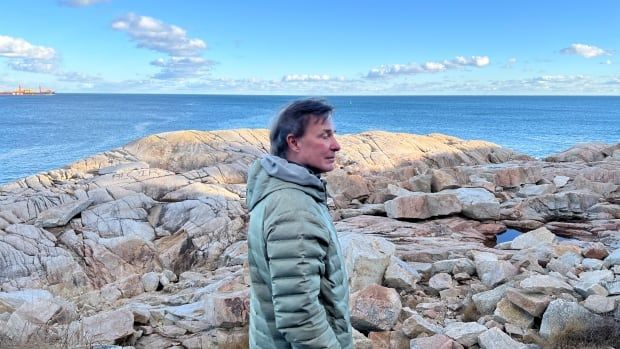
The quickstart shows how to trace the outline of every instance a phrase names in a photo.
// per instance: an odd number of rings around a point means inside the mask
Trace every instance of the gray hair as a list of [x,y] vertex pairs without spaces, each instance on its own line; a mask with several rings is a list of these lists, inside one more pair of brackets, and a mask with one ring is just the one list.
[[305,133],[307,127],[311,120],[314,120],[323,122],[331,117],[333,107],[322,100],[316,99],[306,99],[294,101],[282,110],[271,127],[270,136],[271,154],[284,158],[286,158],[288,150],[288,144],[286,138],[290,134],[297,138],[302,137]]

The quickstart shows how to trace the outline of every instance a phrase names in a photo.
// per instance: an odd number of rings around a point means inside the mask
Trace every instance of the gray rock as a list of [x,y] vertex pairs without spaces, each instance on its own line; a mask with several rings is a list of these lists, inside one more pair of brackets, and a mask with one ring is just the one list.
[[517,268],[512,265],[509,261],[499,260],[495,254],[484,252],[474,253],[474,259],[477,273],[482,283],[488,287],[494,287],[499,284],[503,283],[515,276],[518,272]]
[[620,247],[612,252],[606,257],[604,261],[606,266],[609,267],[616,265],[620,265]]
[[482,349],[524,349],[528,347],[524,344],[519,342],[513,339],[508,335],[499,329],[497,328],[492,328],[479,335],[478,339],[478,343]]
[[424,334],[430,335],[443,333],[443,328],[436,324],[431,322],[420,315],[416,312],[404,321],[401,327],[401,331],[410,338],[414,338]]
[[583,302],[583,306],[587,309],[595,313],[605,313],[613,311],[615,307],[615,302],[613,298],[597,295],[591,295]]
[[349,279],[350,290],[351,294],[372,284],[381,284],[386,270],[395,251],[395,245],[383,238],[359,234],[347,233],[339,236],[341,246]]
[[249,289],[243,289],[245,290],[231,292],[210,294],[205,296],[204,301],[204,315],[207,323],[214,327],[230,328],[248,325],[250,308]]
[[444,349],[442,348],[451,349],[462,349],[463,347],[458,343],[453,340],[449,337],[441,334],[437,334],[429,337],[421,337],[410,340],[410,349]]
[[452,190],[445,190],[441,193],[455,193],[462,206],[462,213],[467,217],[478,220],[498,220],[499,216],[500,206],[499,202],[491,192],[481,188],[460,188]]
[[542,227],[517,236],[512,242],[511,245],[512,249],[522,249],[531,248],[543,244],[552,243],[556,240],[556,236],[545,227]]
[[520,282],[519,286],[527,292],[550,294],[554,294],[564,292],[572,292],[573,288],[565,282],[557,278],[547,275],[534,275],[525,279]]
[[35,226],[46,228],[62,226],[66,225],[70,220],[91,205],[93,201],[90,199],[84,199],[70,202],[54,207],[47,209],[39,214],[35,221]]
[[37,289],[24,289],[24,290],[5,292],[0,292],[0,313],[12,313],[24,303],[28,302],[28,303],[37,301],[38,300],[50,300],[54,297],[49,291]]
[[608,296],[609,292],[606,287],[602,286],[601,284],[595,283],[575,283],[574,288],[582,297],[586,298],[591,295]]
[[620,279],[615,279],[617,280],[607,282],[605,283],[605,287],[608,291],[610,295],[620,295]]
[[479,312],[484,315],[490,315],[494,312],[498,302],[503,298],[506,293],[507,289],[510,287],[509,284],[503,284],[491,290],[477,293],[472,296],[472,299],[478,311]]
[[518,191],[517,196],[520,197],[525,197],[538,196],[548,194],[550,194],[554,192],[556,188],[554,184],[544,184],[538,185],[530,184],[526,184]]
[[384,284],[389,287],[402,290],[412,291],[415,287],[416,284],[421,278],[420,274],[411,266],[407,263],[401,260],[396,257],[392,256],[390,263],[385,272],[384,277]]
[[444,273],[440,273],[433,276],[429,279],[429,287],[434,290],[438,292],[447,289],[452,288],[454,284],[452,278],[450,274]]
[[450,259],[438,261],[432,264],[432,274],[441,273],[452,273],[450,274],[466,273],[472,275],[476,272],[476,268],[474,263],[470,259],[466,258],[459,258],[455,259]]
[[365,336],[354,328],[352,329],[353,333],[353,343],[355,348],[358,349],[373,349],[372,346],[372,341]]
[[459,343],[467,347],[470,347],[478,342],[478,336],[484,332],[488,329],[486,327],[475,322],[451,322],[446,325],[444,332],[445,335],[455,340]]
[[160,279],[158,274],[154,272],[151,272],[144,274],[141,279],[145,292],[150,292],[155,291],[158,287],[160,282],[159,281]]
[[587,270],[599,270],[603,268],[604,262],[598,259],[588,258],[584,258],[581,264]]
[[553,178],[553,182],[556,187],[559,188],[563,187],[567,184],[570,179],[569,177],[565,176],[558,175]]
[[601,321],[601,317],[592,313],[582,306],[576,303],[560,299],[558,299],[551,302],[543,315],[539,333],[546,338],[557,336],[562,334],[565,330],[569,328],[573,330],[595,326]]

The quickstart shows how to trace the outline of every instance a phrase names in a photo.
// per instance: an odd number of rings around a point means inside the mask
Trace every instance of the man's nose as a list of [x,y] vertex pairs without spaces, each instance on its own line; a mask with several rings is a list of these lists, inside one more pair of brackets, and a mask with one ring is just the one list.
[[333,137],[332,140],[330,147],[331,150],[335,152],[339,151],[341,149],[339,144],[335,137]]

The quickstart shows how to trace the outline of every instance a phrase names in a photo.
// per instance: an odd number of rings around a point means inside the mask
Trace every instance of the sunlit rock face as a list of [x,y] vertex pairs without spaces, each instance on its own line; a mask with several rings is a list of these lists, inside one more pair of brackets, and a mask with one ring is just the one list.
[[[338,153],[336,170],[326,174],[328,202],[342,246],[354,300],[356,344],[399,346],[448,343],[454,347],[502,344],[519,347],[527,331],[539,332],[545,337],[559,336],[567,321],[597,319],[617,309],[615,298],[620,292],[620,145],[593,144],[576,147],[539,161],[483,141],[465,141],[451,136],[370,132],[338,137],[343,150]],[[249,284],[246,236],[248,213],[244,203],[248,166],[269,151],[268,130],[228,130],[224,131],[181,131],[153,135],[66,166],[0,186],[0,346],[51,343],[74,346],[100,344],[131,345],[137,347],[248,347]],[[510,227],[526,232],[514,241],[494,246],[495,236]]]

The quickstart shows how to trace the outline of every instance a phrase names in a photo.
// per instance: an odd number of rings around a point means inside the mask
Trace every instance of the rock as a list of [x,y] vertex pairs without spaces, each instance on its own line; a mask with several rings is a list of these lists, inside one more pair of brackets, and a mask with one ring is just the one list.
[[575,290],[583,297],[586,298],[591,295],[608,296],[609,292],[606,288],[600,284],[596,283],[576,283],[574,286]]
[[145,292],[150,292],[154,291],[158,288],[159,284],[159,277],[157,273],[153,272],[149,272],[149,273],[144,274],[141,279]]
[[499,202],[491,192],[481,188],[460,188],[458,189],[441,191],[444,193],[455,193],[462,207],[462,213],[467,217],[478,220],[498,220],[500,215],[500,206]]
[[330,196],[335,199],[336,203],[342,203],[336,206],[341,207],[345,207],[351,200],[366,197],[370,194],[368,187],[368,185],[363,177],[357,174],[347,174],[346,172],[339,170],[330,172],[326,175],[327,191]]
[[462,349],[463,346],[449,337],[441,334],[437,334],[429,337],[422,337],[416,338],[411,340],[410,345],[410,349]]
[[463,172],[458,169],[460,168],[446,168],[444,169],[431,170],[431,187],[433,192],[439,192],[445,189],[453,189],[458,188],[468,182],[467,175]]
[[583,256],[587,258],[601,259],[605,259],[609,254],[609,252],[607,252],[607,248],[603,244],[599,242],[595,242],[587,247],[586,248],[583,252]]
[[0,313],[12,313],[24,303],[32,303],[36,302],[40,300],[50,300],[54,297],[49,291],[37,289],[24,289],[24,290],[5,292],[0,292]]
[[616,265],[620,265],[620,247],[609,254],[604,260],[606,266],[610,267]]
[[80,213],[92,204],[92,200],[88,199],[78,200],[71,202],[65,203],[59,206],[53,207],[39,213],[35,221],[35,226],[46,228],[62,226],[66,225],[71,219]]
[[554,277],[546,275],[533,275],[521,281],[519,285],[521,288],[527,292],[534,293],[555,294],[563,292],[572,292],[573,288],[565,282]]
[[589,271],[596,270],[600,270],[604,267],[604,263],[601,259],[584,258],[581,263],[583,267],[584,267],[586,271],[591,270]]
[[206,322],[214,327],[223,328],[231,328],[244,326],[248,324],[250,307],[249,292],[249,288],[241,291],[211,294],[204,296],[204,311]]
[[609,146],[607,144],[599,143],[589,143],[585,144],[578,144],[560,153],[555,154],[551,156],[544,158],[544,161],[553,162],[574,162],[579,161],[590,162],[603,160],[605,156],[602,151],[606,149]]
[[384,275],[384,285],[396,289],[410,291],[414,290],[416,284],[421,278],[420,274],[411,266],[405,262],[393,256],[392,257]]
[[518,271],[509,261],[499,261],[496,255],[486,252],[478,252],[473,254],[477,273],[482,283],[489,287],[494,287],[497,285],[502,283],[516,275]]
[[614,281],[610,281],[605,283],[605,287],[609,293],[609,295],[620,295],[620,279],[615,279]]
[[554,192],[556,188],[554,184],[546,184],[538,185],[526,184],[518,191],[517,196],[520,197],[525,197],[538,196],[548,194],[550,194]]
[[470,259],[466,258],[459,258],[455,259],[450,259],[438,261],[432,264],[432,273],[446,273],[457,274],[463,272],[472,275],[476,272],[476,268],[474,263]]
[[579,304],[561,299],[558,299],[551,302],[543,315],[540,330],[540,335],[546,338],[562,335],[565,330],[570,328],[573,331],[590,327],[595,327],[597,323],[601,321],[600,316],[595,315]]
[[504,298],[498,303],[494,313],[494,319],[502,324],[509,323],[513,324],[521,328],[526,329],[532,327],[534,321],[534,317],[530,314],[524,310],[510,302],[508,299]]
[[563,187],[567,184],[570,179],[569,177],[565,176],[558,175],[553,178],[553,182],[556,187],[559,188]]
[[475,322],[461,322],[455,321],[447,324],[445,328],[444,335],[445,335],[455,340],[459,343],[466,347],[470,347],[478,342],[478,336],[484,332],[488,329],[486,327]]
[[440,326],[427,320],[416,312],[408,318],[402,323],[401,330],[404,334],[410,338],[414,338],[419,336],[423,334],[431,335],[443,333],[443,328]]
[[462,206],[458,198],[455,194],[448,194],[440,193],[426,194],[416,193],[408,196],[398,197],[392,200],[385,202],[385,207],[388,217],[399,219],[405,218],[410,219],[425,219],[431,217],[448,215],[461,212]]
[[133,334],[134,332],[133,326],[134,320],[132,312],[128,310],[115,310],[84,318],[79,325],[78,332],[72,337],[68,339],[74,339],[77,343],[81,343],[90,345],[95,344],[113,344],[117,341]]
[[497,303],[503,298],[506,293],[508,288],[510,287],[509,284],[504,284],[494,288],[490,290],[474,294],[472,298],[477,310],[482,314],[485,315],[493,314],[495,310]]
[[611,298],[598,295],[589,295],[582,305],[587,309],[597,314],[612,312],[615,308],[615,301]]
[[531,248],[542,244],[551,243],[555,242],[556,236],[552,233],[545,227],[542,227],[535,230],[530,231],[524,234],[519,235],[512,241],[511,246],[512,249],[522,249]]
[[497,328],[492,328],[479,335],[478,339],[478,343],[482,349],[525,349],[527,346],[513,339],[509,336]]
[[429,281],[429,287],[437,292],[453,287],[453,282],[452,278],[450,274],[444,273],[438,273],[430,278]]
[[361,333],[354,328],[352,329],[353,333],[354,334],[352,334],[354,347],[357,349],[373,349],[373,342]]
[[365,288],[352,294],[350,298],[351,316],[352,325],[357,329],[363,331],[384,331],[391,330],[397,322],[402,306],[399,295],[395,290],[377,285],[370,285]]
[[509,288],[506,292],[506,299],[512,303],[528,313],[534,317],[540,317],[544,312],[551,300],[549,296],[543,294],[531,293],[525,293],[513,288]]
[[385,239],[381,238],[358,234],[350,234],[339,234],[340,243],[348,274],[351,293],[364,288],[369,285],[374,284],[381,284],[386,270],[395,251],[395,246]]

